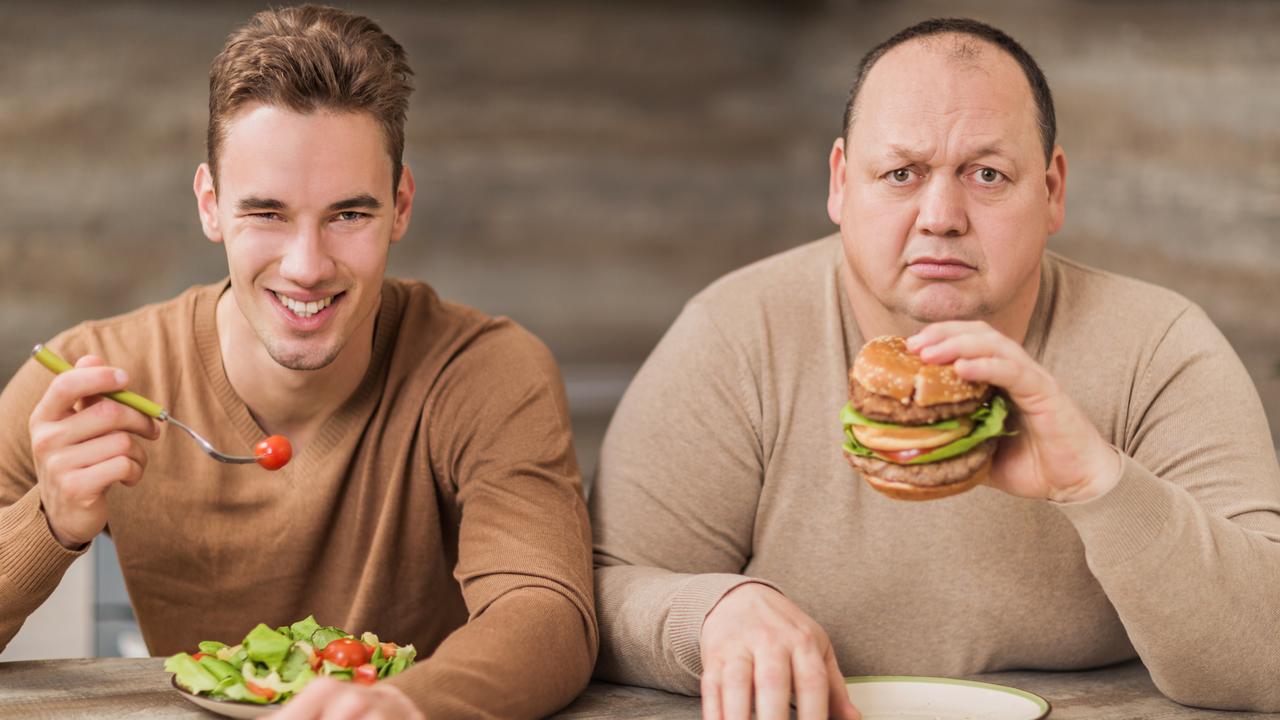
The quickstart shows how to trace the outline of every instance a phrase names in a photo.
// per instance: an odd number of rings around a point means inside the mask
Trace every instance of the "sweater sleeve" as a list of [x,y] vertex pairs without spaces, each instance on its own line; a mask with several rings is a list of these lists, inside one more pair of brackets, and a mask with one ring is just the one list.
[[458,555],[454,572],[468,609],[468,622],[448,636],[428,659],[390,681],[406,692],[429,718],[530,718],[546,716],[567,704],[587,685],[598,645],[590,556],[590,535],[562,381],[551,355],[541,343],[515,325],[500,321],[464,348],[439,377],[437,394],[424,411],[433,472],[446,495],[453,494],[460,520],[456,528]]
[[66,570],[88,547],[75,551],[67,550],[54,538],[42,509],[31,452],[28,420],[49,382],[49,373],[32,360],[27,360],[0,395],[0,461],[0,649],[6,647],[30,614],[44,602],[57,586]]
[[1117,610],[1129,636],[1160,690],[1175,701],[1194,706],[1259,711],[1280,711],[1280,605],[1280,469],[1265,415],[1254,386],[1230,345],[1199,308],[1191,306],[1176,319],[1155,350],[1130,409],[1119,485],[1106,495],[1086,502],[1058,506],[1079,532],[1085,546],[1088,564]]
[[689,304],[644,364],[621,401],[607,431],[590,502],[595,542],[596,581],[601,627],[601,656],[596,675],[607,680],[697,695],[701,673],[700,636],[703,619],[726,592],[746,582],[762,582],[741,574],[751,557],[754,520],[761,490],[763,453],[759,438],[760,404],[747,359],[734,350],[697,299]]

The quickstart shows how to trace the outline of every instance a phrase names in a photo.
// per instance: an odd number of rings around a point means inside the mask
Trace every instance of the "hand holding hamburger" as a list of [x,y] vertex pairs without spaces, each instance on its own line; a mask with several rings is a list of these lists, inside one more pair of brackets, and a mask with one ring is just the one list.
[[983,481],[990,469],[998,437],[1006,433],[1004,426],[1008,411],[1006,401],[986,383],[962,380],[950,364],[927,364],[908,350],[905,338],[884,335],[866,343],[856,358],[849,378],[850,400],[841,413],[846,439],[843,449],[847,460],[873,488],[895,499],[922,500],[941,498],[965,492]]
[[[1028,354],[1021,344],[983,321],[946,321],[929,325],[900,344],[886,340],[904,370],[885,370],[879,379],[874,353],[870,361],[855,362],[849,383],[853,398],[841,415],[846,429],[845,456],[878,489],[898,497],[925,499],[957,494],[981,482],[1014,496],[1064,502],[1086,501],[1104,495],[1121,481],[1124,454],[1105,440],[1090,417],[1068,394],[1051,373]],[[913,437],[914,446],[898,451],[878,440],[876,433],[866,431],[877,423],[890,426],[892,437],[928,432],[928,441]],[[971,434],[938,446],[943,417],[975,423]],[[1017,434],[1004,430],[1011,407],[1018,407]],[[995,451],[995,438],[1004,435],[984,477],[982,454]],[[884,382],[890,376],[906,377],[904,368],[914,368],[910,380],[891,385]],[[974,397],[991,398],[965,417]],[[874,450],[857,439],[859,435],[886,450]],[[972,476],[960,477],[967,463],[977,468]],[[944,388],[942,403],[930,387]],[[1003,394],[987,394],[996,386]],[[859,377],[874,387],[863,387]],[[962,381],[966,385],[945,389]],[[886,399],[898,404],[885,406]]]

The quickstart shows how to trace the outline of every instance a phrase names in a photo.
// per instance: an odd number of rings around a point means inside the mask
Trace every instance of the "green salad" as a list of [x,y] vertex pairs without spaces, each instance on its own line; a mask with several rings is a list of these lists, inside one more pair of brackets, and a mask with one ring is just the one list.
[[381,642],[374,633],[366,632],[358,637],[332,626],[323,627],[310,616],[289,626],[274,629],[260,623],[239,644],[231,646],[215,641],[200,642],[198,653],[177,653],[166,660],[164,670],[173,673],[178,685],[190,692],[218,699],[264,704],[285,702],[317,677],[326,677],[366,684],[398,674],[413,664],[416,654],[415,646]]

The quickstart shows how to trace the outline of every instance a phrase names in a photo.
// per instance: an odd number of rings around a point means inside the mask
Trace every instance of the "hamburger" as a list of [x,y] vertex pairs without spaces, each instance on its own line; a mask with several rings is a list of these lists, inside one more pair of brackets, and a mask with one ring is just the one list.
[[873,488],[891,497],[906,500],[924,500],[946,497],[967,491],[984,480],[991,464],[999,435],[1003,435],[1008,409],[1005,399],[989,385],[962,380],[951,365],[929,365],[909,352],[903,337],[885,336],[868,341],[857,355],[849,375],[849,401],[840,413],[846,439],[843,448],[846,459]]

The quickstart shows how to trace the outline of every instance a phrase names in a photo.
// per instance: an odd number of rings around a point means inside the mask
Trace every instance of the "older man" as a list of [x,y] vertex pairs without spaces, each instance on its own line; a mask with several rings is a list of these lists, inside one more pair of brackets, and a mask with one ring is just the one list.
[[[1046,241],[1063,224],[1067,163],[1056,138],[1050,89],[1032,57],[1000,30],[969,20],[934,20],[907,29],[872,50],[863,60],[830,161],[829,213],[840,233],[736,271],[691,300],[635,379],[610,425],[592,498],[602,638],[601,677],[702,695],[707,718],[785,717],[792,696],[801,718],[857,717],[843,690],[842,674],[893,673],[956,675],[1013,668],[1076,669],[1142,657],[1162,691],[1179,702],[1221,708],[1280,710],[1280,612],[1280,473],[1257,392],[1227,342],[1200,309],[1175,293],[1073,263],[1046,250]],[[929,504],[894,501],[871,490],[843,460],[837,411],[845,402],[848,370],[864,339],[887,334],[910,336],[909,347],[927,363],[953,362],[961,377],[1002,386],[1018,410],[1018,433],[1003,440],[986,487]]]

